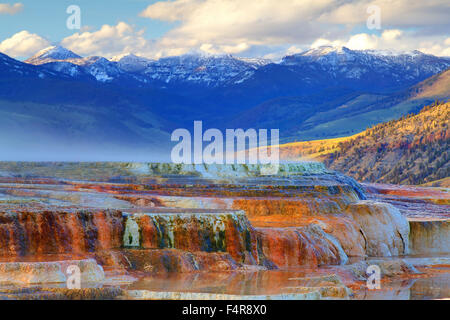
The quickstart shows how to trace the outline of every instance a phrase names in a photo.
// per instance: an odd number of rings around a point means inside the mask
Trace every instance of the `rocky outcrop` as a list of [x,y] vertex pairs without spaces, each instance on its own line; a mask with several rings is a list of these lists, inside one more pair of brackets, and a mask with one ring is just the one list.
[[409,253],[409,224],[405,217],[402,216],[398,209],[388,204],[371,201],[361,201],[354,204],[349,205],[345,213],[351,217],[357,224],[365,242],[365,252],[368,256],[377,257],[383,257],[396,256]]
[[60,288],[51,288],[29,287],[31,288],[9,289],[0,289],[0,300],[107,300],[118,299],[124,295],[124,290],[115,287],[95,288],[74,289]]
[[[345,263],[348,256],[389,256],[407,252],[408,230],[401,217],[392,207],[377,203],[360,201],[364,196],[362,189],[352,179],[327,171],[318,164],[291,164],[281,166],[277,179],[261,176],[256,166],[182,166],[159,164],[133,164],[119,169],[151,180],[153,183],[142,185],[65,182],[61,191],[55,192],[55,187],[46,190],[46,185],[57,181],[42,181],[43,187],[24,189],[8,187],[4,192],[9,197],[41,197],[68,202],[78,206],[116,206],[119,210],[108,210],[97,208],[76,209],[59,206],[55,207],[45,206],[0,211],[0,256],[36,256],[48,254],[79,253],[93,253],[107,257],[104,251],[131,248],[154,250],[177,249],[178,254],[158,253],[162,257],[168,257],[177,263],[178,267],[154,267],[163,270],[193,270],[188,253],[198,253],[197,261],[206,261],[200,253],[227,253],[235,263],[228,264],[228,258],[224,258],[222,269],[234,269],[234,264],[284,268]],[[214,264],[200,263],[206,267]]]
[[[411,220],[411,234],[408,221],[393,206],[377,201],[367,201],[364,189],[352,179],[326,169],[319,163],[283,164],[276,175],[266,176],[263,168],[256,166],[182,166],[167,164],[44,164],[0,164],[1,170],[15,169],[0,181],[0,299],[310,299],[348,299],[351,295],[350,287],[356,291],[356,297],[377,297],[374,293],[361,290],[367,277],[367,268],[374,263],[380,267],[384,281],[391,279],[414,277],[429,269],[422,260],[410,264],[408,259],[382,258],[409,253],[439,252],[448,247],[448,224],[428,219],[426,223]],[[67,268],[73,262],[81,268],[82,290],[63,290],[67,277]],[[16,289],[26,285],[41,286],[45,289]],[[438,259],[431,264],[448,265],[446,260]],[[127,290],[109,288],[118,284],[126,286]],[[105,288],[88,289],[90,282],[95,287],[105,284]],[[422,210],[422,206],[414,209],[415,218]],[[379,199],[377,193],[368,194],[373,199]],[[444,207],[440,215],[445,218],[447,214]],[[408,208],[415,202],[404,202]],[[393,294],[392,298],[407,297]],[[329,273],[338,273],[339,279]]]
[[349,270],[352,274],[354,278],[362,281],[366,280],[368,276],[367,271],[369,267],[374,265],[379,267],[381,273],[380,275],[382,278],[387,277],[392,277],[409,274],[418,274],[420,273],[412,264],[407,261],[403,259],[382,260],[372,259],[361,261],[345,266],[345,269]]
[[[127,213],[109,210],[69,210],[59,211],[9,212],[0,213],[0,240],[2,244],[0,255],[4,257],[30,257],[43,259],[50,254],[92,254],[105,264],[143,271],[182,272],[213,270],[225,271],[240,268],[244,265],[261,266],[267,268],[287,268],[299,266],[315,266],[330,264],[341,264],[347,262],[347,256],[337,239],[324,231],[318,224],[295,228],[253,228],[243,211],[178,212],[156,210],[152,213]],[[115,256],[107,251],[125,251],[126,248],[143,250]],[[123,263],[125,259],[135,261],[131,263]]]
[[[369,262],[378,264],[385,274],[395,277],[416,273],[405,263],[387,262],[380,258],[426,251],[429,247],[448,248],[447,238],[441,236],[449,229],[434,222],[431,226],[411,224],[411,235],[408,221],[391,205],[365,199],[364,191],[355,180],[325,170],[316,164],[281,167],[278,176],[263,176],[257,167],[180,166],[157,164],[110,164],[106,166],[83,164],[82,173],[101,173],[92,180],[107,178],[108,183],[35,178],[12,175],[0,179],[0,261],[6,264],[0,270],[0,275],[16,283],[62,283],[67,279],[65,263],[52,261],[95,259],[96,263],[84,271],[84,277],[100,280],[97,263],[104,268],[108,285],[126,274],[128,283],[150,276],[153,280],[134,287],[138,298],[191,297],[180,294],[189,282],[191,296],[213,287],[215,294],[241,297],[284,298],[301,298],[313,293],[315,297],[346,298],[349,294],[345,287],[325,280],[314,286],[315,280],[291,280],[289,276],[300,279],[311,273],[335,272],[350,282],[354,279],[363,279]],[[58,171],[63,177],[79,175],[74,164],[65,164],[60,168],[72,168]],[[347,268],[347,263],[356,259],[364,261]],[[181,283],[171,287],[166,284],[177,278]],[[44,295],[56,294],[45,291]],[[46,165],[38,168],[45,171]],[[67,293],[56,293],[62,297]],[[154,285],[155,290],[147,290]]]
[[346,264],[348,258],[337,239],[323,231],[319,225],[310,225],[306,227],[296,228],[257,228],[258,240],[258,250],[269,260],[275,264],[278,268],[286,268],[298,266],[307,266],[316,267],[322,265]]
[[202,271],[215,272],[226,272],[239,270],[243,267],[235,261],[228,253],[189,252],[184,250],[168,249],[156,250],[128,249],[120,252],[129,264],[129,269],[159,274],[164,273],[189,273]]
[[101,282],[106,278],[102,267],[98,265],[96,261],[92,259],[87,260],[56,261],[52,262],[6,262],[0,263],[0,284],[27,284],[60,283],[66,283],[68,274],[72,274],[73,271],[68,271],[69,266],[75,266],[79,268],[82,283],[90,282],[97,283]]
[[76,253],[91,252],[121,247],[123,230],[123,217],[121,211],[111,210],[64,210],[60,207],[52,210],[48,209],[43,211],[27,210],[0,211],[0,256],[36,256],[48,254]]
[[[146,249],[176,249],[191,252],[227,252],[236,263],[269,267],[287,268],[298,266],[315,266],[330,264],[342,264],[347,261],[347,257],[338,240],[323,231],[320,226],[314,225],[298,228],[253,228],[243,211],[218,214],[209,213],[195,214],[147,214],[131,215],[127,217],[124,239],[125,246]],[[226,270],[233,269],[229,265],[229,258],[223,261]],[[179,270],[190,270],[183,263],[179,263]],[[179,261],[186,261],[178,256]]]
[[177,249],[192,252],[228,252],[232,258],[239,263],[256,264],[258,260],[254,230],[250,224],[244,212],[215,213],[174,213],[140,214],[128,215],[126,219],[124,237],[124,246],[148,249]]
[[410,223],[410,229],[411,229],[409,238],[410,244],[410,252],[413,254],[423,254],[450,253],[450,220],[437,220],[433,221],[429,220],[425,221],[418,221],[412,220]]

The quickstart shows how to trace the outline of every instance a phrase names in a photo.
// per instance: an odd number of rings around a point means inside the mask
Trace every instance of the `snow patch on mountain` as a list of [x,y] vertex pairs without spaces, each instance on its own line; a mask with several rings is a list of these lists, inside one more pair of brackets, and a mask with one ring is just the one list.
[[94,56],[84,58],[64,48],[57,46],[53,46],[40,51],[31,58],[24,62],[35,65],[41,65],[47,68],[73,77],[77,77],[88,74],[92,76],[99,82],[110,82],[125,72],[118,67],[116,62],[112,62],[102,57]]
[[[213,87],[241,84],[252,79],[259,71],[274,62],[266,59],[235,57],[231,55],[215,55],[203,53],[192,53],[183,55],[152,60],[129,53],[114,57],[109,60],[102,57],[81,57],[71,51],[59,46],[54,46],[42,50],[24,62],[36,65],[43,65],[49,69],[74,77],[79,77],[86,73],[101,82],[123,81],[128,80],[138,85],[146,85],[150,83],[163,86],[191,85]],[[399,84],[405,81],[411,82],[420,81],[432,75],[440,72],[450,67],[450,58],[443,58],[425,54],[419,51],[405,52],[366,50],[352,50],[345,47],[325,46],[312,49],[305,52],[284,57],[278,64],[285,67],[299,75],[299,80],[309,84],[320,73],[331,79],[347,79],[351,81],[356,81],[374,77],[378,79],[393,79]]]
[[351,50],[345,47],[335,47],[326,46],[315,48],[301,53],[284,57],[280,63],[282,65],[310,71],[314,70],[327,73],[337,77],[343,77],[349,79],[358,79],[375,74],[383,74],[387,77],[393,78],[397,78],[399,82],[403,79],[412,80],[419,78],[424,78],[440,72],[450,67],[450,59],[425,54],[419,51],[407,52],[382,51],[370,50]]
[[152,79],[166,83],[181,83],[186,82],[196,84],[202,84],[208,86],[217,86],[242,75],[242,79],[248,76],[248,72],[270,63],[268,60],[260,59],[251,59],[237,58],[230,55],[187,54],[180,56],[163,58],[150,63],[144,73]]
[[120,56],[113,57],[110,61],[117,62],[119,68],[124,71],[127,72],[137,73],[142,72],[147,68],[148,68],[150,64],[154,62],[154,60],[149,59],[142,57],[129,53],[129,54],[120,55]]
[[49,62],[59,61],[63,61],[69,59],[76,59],[82,57],[69,50],[60,46],[52,46],[39,51],[34,56],[24,62],[31,64],[43,64]]
[[25,62],[36,65],[44,65],[53,70],[69,75],[76,76],[80,74],[80,70],[72,65],[83,67],[85,71],[101,82],[110,82],[126,74],[131,78],[142,83],[155,82],[170,84],[187,83],[210,86],[218,86],[232,79],[239,78],[235,81],[242,81],[249,76],[249,72],[272,62],[266,59],[255,59],[237,58],[230,55],[215,55],[200,53],[193,53],[180,56],[162,58],[158,60],[152,60],[129,53],[114,57],[110,60],[100,57],[91,57],[83,58],[64,48],[55,46],[40,51]]

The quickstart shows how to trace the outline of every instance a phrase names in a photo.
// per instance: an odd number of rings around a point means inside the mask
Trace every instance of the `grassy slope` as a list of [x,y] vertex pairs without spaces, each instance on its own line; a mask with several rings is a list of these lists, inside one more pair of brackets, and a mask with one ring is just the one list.
[[377,124],[399,118],[403,115],[420,110],[424,106],[429,105],[437,99],[447,101],[450,97],[450,70],[445,71],[429,78],[405,91],[388,97],[379,95],[361,95],[356,98],[351,100],[335,109],[328,111],[319,113],[309,118],[303,122],[303,126],[294,136],[303,140],[313,140],[323,137],[333,137],[346,136],[358,133],[367,128]]
[[429,187],[435,187],[450,188],[450,177],[448,177],[446,178],[440,179],[438,180],[423,184],[422,186]]

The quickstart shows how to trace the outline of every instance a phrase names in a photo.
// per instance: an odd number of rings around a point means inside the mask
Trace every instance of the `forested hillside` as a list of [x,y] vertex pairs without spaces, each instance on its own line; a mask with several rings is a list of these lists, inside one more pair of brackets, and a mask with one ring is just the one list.
[[345,138],[306,142],[281,146],[281,158],[288,159],[303,157],[314,158],[325,162],[330,168],[350,175],[360,181],[380,182],[398,184],[424,184],[450,177],[449,152],[449,142],[450,134],[448,129],[450,104],[437,101],[432,105],[425,107],[417,114],[410,114],[399,119],[380,124],[357,135]]

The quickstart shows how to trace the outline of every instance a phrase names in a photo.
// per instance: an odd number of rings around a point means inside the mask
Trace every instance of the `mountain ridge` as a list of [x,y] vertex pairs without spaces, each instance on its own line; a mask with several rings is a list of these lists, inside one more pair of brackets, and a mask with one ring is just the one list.
[[[155,60],[130,54],[114,57],[110,59],[104,58],[102,67],[106,69],[106,64],[110,63],[109,68],[114,69],[113,65],[117,65],[119,71],[104,70],[104,76],[96,79],[100,81],[111,81],[115,75],[121,71],[137,74],[146,78],[138,81],[147,82],[156,81],[160,84],[179,83],[179,82],[201,84],[208,86],[238,85],[257,77],[255,71],[273,64],[289,67],[302,68],[298,70],[291,69],[297,73],[306,73],[306,77],[301,77],[297,79],[308,82],[310,72],[322,72],[329,73],[330,78],[336,78],[336,72],[340,72],[347,79],[360,79],[367,73],[378,73],[369,65],[374,64],[378,69],[387,68],[392,64],[398,68],[408,66],[402,70],[410,81],[422,80],[449,67],[450,67],[450,58],[428,55],[418,51],[398,53],[370,50],[351,50],[345,47],[320,47],[295,54],[286,56],[278,63],[263,58],[242,58],[229,55],[216,55],[193,53],[178,56],[166,57]],[[43,65],[49,63],[67,62],[82,66],[90,66],[88,62],[98,57],[82,57],[71,51],[59,46],[53,46],[40,51],[24,62],[36,65]],[[404,81],[400,74],[393,72],[392,67],[389,72],[396,82]],[[341,64],[343,68],[336,68]]]

